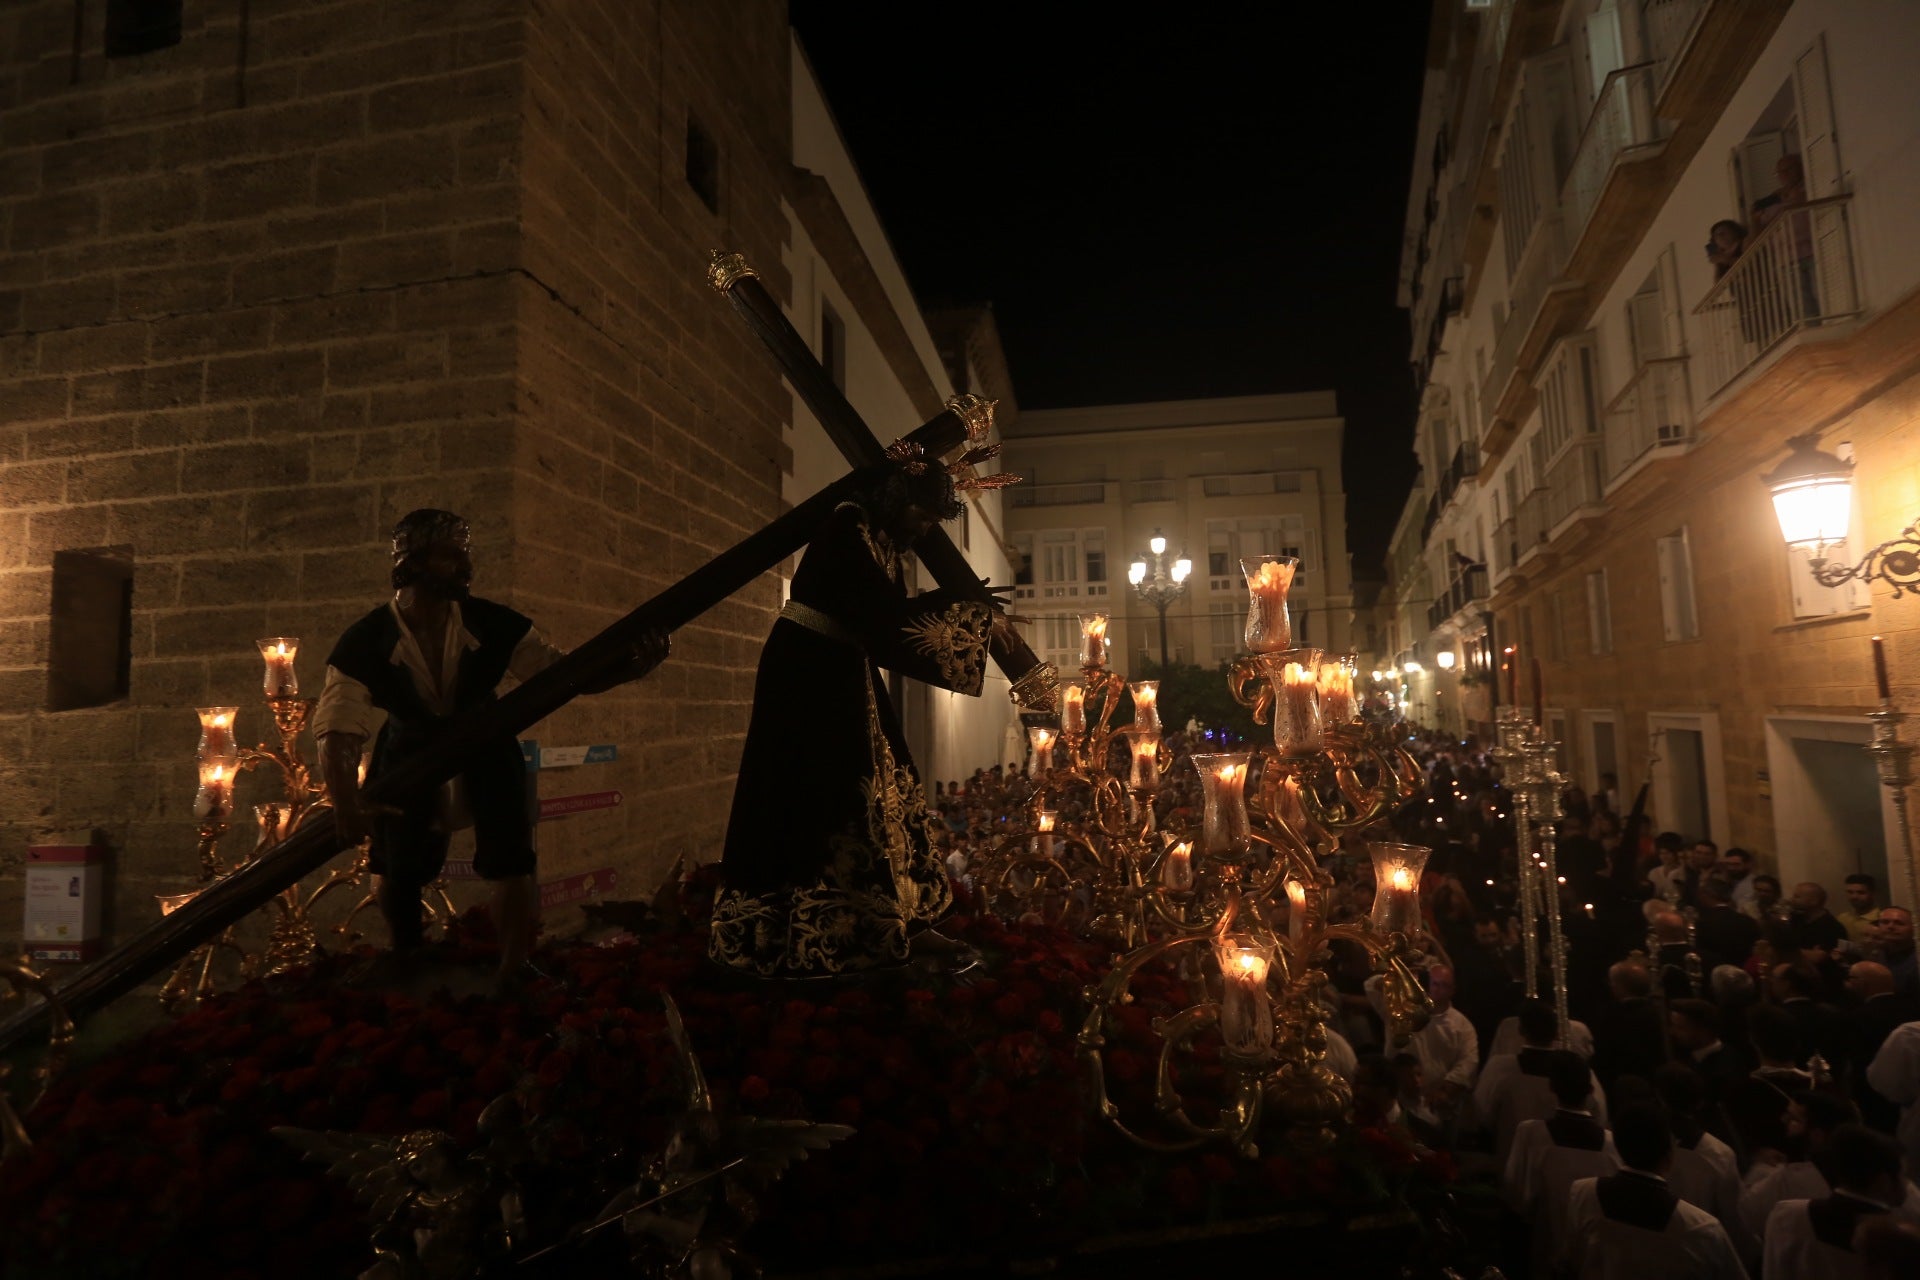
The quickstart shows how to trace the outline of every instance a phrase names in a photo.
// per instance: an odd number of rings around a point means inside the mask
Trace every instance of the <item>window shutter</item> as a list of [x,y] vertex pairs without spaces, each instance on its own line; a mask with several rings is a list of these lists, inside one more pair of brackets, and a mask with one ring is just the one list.
[[1823,34],[1794,62],[1793,85],[1797,104],[1801,151],[1809,197],[1815,200],[1841,191],[1841,175]]
[[1664,631],[1667,641],[1692,640],[1698,633],[1688,535],[1684,527],[1679,533],[1658,539],[1657,545]]

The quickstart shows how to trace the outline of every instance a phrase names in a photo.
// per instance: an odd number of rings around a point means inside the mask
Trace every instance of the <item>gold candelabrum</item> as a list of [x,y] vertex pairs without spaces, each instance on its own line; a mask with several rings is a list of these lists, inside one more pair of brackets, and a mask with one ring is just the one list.
[[[1274,743],[1251,751],[1193,756],[1204,803],[1198,832],[1155,831],[1150,798],[1168,764],[1159,759],[1156,696],[1136,686],[1128,786],[1105,772],[1105,759],[1115,733],[1106,723],[1123,680],[1106,669],[1105,617],[1084,618],[1083,685],[1062,688],[1060,737],[1068,762],[1036,761],[1037,803],[1060,788],[1083,785],[1091,791],[1086,829],[1053,839],[1106,845],[1096,859],[1106,875],[1092,890],[1106,917],[1118,913],[1124,926],[1109,935],[1123,950],[1104,979],[1092,988],[1077,1044],[1100,1114],[1127,1138],[1148,1149],[1172,1151],[1223,1141],[1249,1156],[1269,1106],[1299,1142],[1323,1144],[1352,1112],[1351,1086],[1326,1065],[1326,969],[1334,942],[1357,944],[1382,973],[1387,1022],[1396,1036],[1412,1035],[1431,1014],[1431,1003],[1409,964],[1420,926],[1419,880],[1429,849],[1384,841],[1367,843],[1378,885],[1369,918],[1349,921],[1333,919],[1334,879],[1321,860],[1381,823],[1424,785],[1424,772],[1387,726],[1367,725],[1357,715],[1351,659],[1293,645],[1286,597],[1297,561],[1284,556],[1243,560],[1249,588],[1248,652],[1234,664],[1228,681],[1235,697],[1273,728]],[[1123,1115],[1108,1089],[1104,1051],[1113,1010],[1131,1001],[1130,984],[1153,962],[1171,962],[1196,991],[1195,1004],[1152,1025],[1161,1043],[1154,1079],[1156,1122],[1150,1127]],[[1197,1117],[1175,1076],[1175,1060],[1214,1027],[1222,1037],[1225,1090],[1211,1122]],[[1114,796],[1122,790],[1133,800],[1129,824],[1113,834]]]
[[[240,749],[235,736],[237,706],[197,708],[201,731],[197,754],[200,786],[195,799],[201,886],[188,892],[157,896],[162,915],[171,913],[215,881],[253,861],[284,840],[314,813],[330,808],[324,788],[301,746],[317,700],[300,696],[294,666],[300,641],[293,637],[271,637],[257,642],[265,665],[263,691],[278,742]],[[367,865],[364,847],[352,863],[332,870],[311,890],[296,882],[270,900],[273,921],[266,944],[258,954],[242,945],[231,928],[187,956],[170,975],[159,998],[171,1012],[190,1008],[217,988],[217,958],[231,955],[242,982],[263,973],[277,973],[310,960],[320,948],[312,917],[315,906],[339,887],[364,883]],[[230,868],[221,858],[218,845],[229,832],[235,782],[240,774],[261,766],[278,772],[284,799],[254,805],[258,830],[250,851]]]
[[[25,954],[10,960],[0,960],[0,1013],[11,1012],[11,1005],[34,996],[50,1009],[49,1043],[45,1055],[30,1073],[39,1088],[25,1101],[22,1110],[29,1110],[43,1096],[48,1085],[66,1066],[72,1054],[76,1033],[75,1023],[61,1001],[51,981],[34,969]],[[30,1150],[31,1140],[13,1105],[11,1077],[17,1063],[11,1058],[0,1056],[0,1165]]]
[[[1497,725],[1497,744],[1492,754],[1502,763],[1504,778],[1513,797],[1518,895],[1527,998],[1540,996],[1543,964],[1563,1043],[1568,1035],[1567,954],[1560,889],[1566,880],[1558,871],[1556,818],[1566,779],[1558,770],[1559,742],[1546,737],[1540,725],[1515,706],[1501,708]],[[1545,956],[1542,952],[1541,927],[1545,923]]]

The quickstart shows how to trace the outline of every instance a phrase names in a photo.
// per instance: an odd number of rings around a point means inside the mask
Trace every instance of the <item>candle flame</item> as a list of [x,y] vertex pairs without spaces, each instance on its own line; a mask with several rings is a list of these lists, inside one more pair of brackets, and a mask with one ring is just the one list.
[[1286,892],[1292,906],[1297,907],[1304,907],[1306,894],[1306,886],[1297,880],[1288,880],[1285,886]]
[[1413,887],[1413,879],[1410,871],[1406,868],[1401,867],[1393,869],[1390,878],[1393,888],[1404,891],[1409,890]]
[[276,655],[282,658],[288,657],[287,646],[283,640],[276,645]]
[[1293,566],[1276,561],[1268,561],[1259,565],[1248,581],[1250,589],[1259,593],[1270,593],[1277,590],[1284,590],[1289,587],[1293,576]]
[[1236,954],[1234,964],[1243,974],[1252,975],[1264,967],[1265,961],[1256,953],[1243,951]]
[[1105,637],[1109,623],[1109,617],[1102,615],[1095,615],[1087,618],[1083,621],[1083,634],[1090,637],[1101,638]]
[[1077,684],[1069,684],[1064,687],[1064,701],[1069,705],[1082,703],[1084,699],[1084,688]]
[[1054,830],[1057,815],[1055,811],[1042,811],[1038,814],[1037,823],[1037,830],[1041,832],[1050,832]]
[[1238,763],[1232,763],[1220,767],[1216,772],[1218,779],[1224,783],[1230,783],[1242,778],[1246,765]]
[[1171,851],[1171,856],[1177,860],[1185,860],[1191,857],[1191,842],[1184,841],[1174,845]]
[[1305,686],[1312,685],[1315,681],[1315,674],[1300,663],[1289,662],[1285,666],[1283,672],[1283,679],[1288,686]]

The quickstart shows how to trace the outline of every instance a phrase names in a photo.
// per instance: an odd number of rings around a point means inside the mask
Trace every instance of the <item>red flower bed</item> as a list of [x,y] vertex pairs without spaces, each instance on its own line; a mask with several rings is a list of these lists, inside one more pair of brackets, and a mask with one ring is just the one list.
[[[10,1275],[351,1275],[370,1260],[361,1214],[341,1186],[268,1134],[274,1124],[388,1134],[438,1127],[467,1142],[483,1105],[512,1088],[550,1136],[558,1170],[547,1187],[529,1188],[529,1214],[556,1229],[588,1217],[609,1189],[631,1181],[681,1099],[657,992],[673,992],[721,1110],[848,1123],[856,1136],[796,1167],[779,1186],[749,1245],[780,1266],[993,1248],[1016,1252],[1103,1231],[1271,1213],[1302,1201],[1331,1206],[1378,1202],[1408,1173],[1448,1171],[1396,1135],[1370,1133],[1314,1160],[1270,1152],[1255,1163],[1211,1151],[1154,1157],[1123,1141],[1091,1116],[1075,1047],[1087,988],[1105,969],[1104,952],[1054,930],[1006,927],[984,914],[948,926],[988,956],[985,978],[920,986],[905,973],[816,985],[747,983],[706,963],[700,930],[549,949],[540,961],[559,981],[522,1001],[411,999],[341,985],[346,960],[224,997],[61,1082],[27,1120],[34,1152],[0,1171],[0,1268]],[[1151,1117],[1152,1019],[1191,1003],[1186,984],[1170,972],[1145,975],[1109,1042],[1109,1082],[1128,1115]],[[1203,1044],[1181,1067],[1196,1078],[1219,1075],[1217,1056]]]

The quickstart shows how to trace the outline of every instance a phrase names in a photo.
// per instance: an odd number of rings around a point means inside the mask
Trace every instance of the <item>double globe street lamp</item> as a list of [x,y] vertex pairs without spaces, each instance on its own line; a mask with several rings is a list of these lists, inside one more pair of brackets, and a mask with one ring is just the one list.
[[1157,532],[1148,542],[1152,560],[1151,570],[1146,559],[1132,561],[1129,572],[1129,581],[1139,599],[1157,609],[1159,623],[1160,673],[1164,677],[1169,667],[1167,612],[1170,605],[1184,595],[1192,566],[1190,559],[1183,556],[1175,559],[1169,567],[1166,558],[1167,540]]

